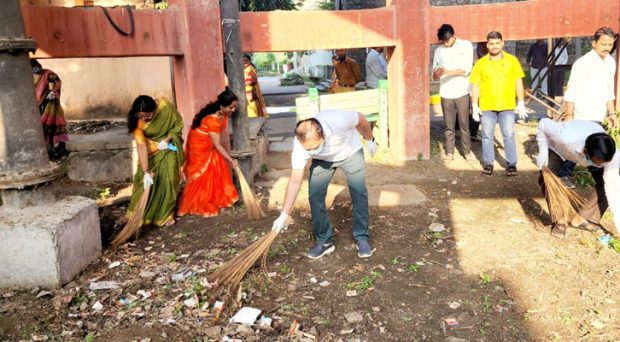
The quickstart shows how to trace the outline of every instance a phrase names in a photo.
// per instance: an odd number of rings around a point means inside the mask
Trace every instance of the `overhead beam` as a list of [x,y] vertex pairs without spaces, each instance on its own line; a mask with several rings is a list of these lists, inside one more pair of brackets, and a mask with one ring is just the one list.
[[475,42],[485,41],[487,33],[491,31],[498,31],[502,33],[505,40],[524,40],[554,37],[568,37],[591,36],[597,28],[604,26],[612,27],[616,32],[620,29],[620,1],[616,0],[546,0],[542,1],[524,1],[504,3],[450,6],[430,6],[430,29],[428,37],[428,42],[437,42],[436,31],[443,23],[449,23],[454,27],[458,36]]
[[[135,31],[132,37],[124,36],[117,32],[104,16],[103,10],[99,7],[77,7],[71,8],[61,7],[21,5],[26,34],[34,38],[38,46],[35,57],[40,58],[114,57],[141,56],[174,56],[184,54],[180,43],[182,34],[180,29],[183,19],[178,8],[171,8],[165,11],[147,10],[133,10],[135,25]],[[116,24],[125,31],[129,31],[130,21],[126,8],[109,8],[108,11]]]
[[391,46],[396,44],[394,17],[395,7],[386,7],[371,10],[331,11],[283,11],[261,12],[241,12],[240,16],[242,47],[245,52],[288,51],[294,51],[318,49],[358,48],[380,46]]

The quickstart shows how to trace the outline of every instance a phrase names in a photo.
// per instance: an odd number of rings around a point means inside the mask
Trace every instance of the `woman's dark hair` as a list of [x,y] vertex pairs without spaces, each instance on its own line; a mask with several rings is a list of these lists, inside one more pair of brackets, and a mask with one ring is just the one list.
[[139,95],[134,101],[130,110],[127,115],[127,125],[129,133],[133,132],[137,128],[138,120],[139,120],[138,113],[141,112],[154,112],[158,106],[152,97],[145,95]]
[[437,36],[439,41],[446,42],[455,35],[454,28],[449,24],[443,24],[438,30],[437,32]]
[[230,106],[233,102],[238,101],[238,99],[235,93],[228,89],[226,89],[218,95],[217,100],[214,102],[209,103],[196,114],[193,120],[191,128],[194,129],[200,127],[202,121],[206,116],[217,112],[221,107],[225,107]]
[[605,133],[595,133],[587,137],[585,143],[585,148],[590,159],[594,157],[605,162],[611,161],[615,154],[616,150],[615,142],[611,136]]

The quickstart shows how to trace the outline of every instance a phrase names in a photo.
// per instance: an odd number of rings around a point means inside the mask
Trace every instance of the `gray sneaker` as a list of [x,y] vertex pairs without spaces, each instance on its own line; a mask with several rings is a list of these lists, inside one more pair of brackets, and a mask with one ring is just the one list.
[[328,244],[319,243],[314,246],[309,252],[307,256],[311,259],[316,260],[335,251],[335,247],[333,243],[326,243]]
[[377,248],[373,249],[371,246],[368,241],[361,241],[357,243],[358,257],[363,258],[370,258],[376,249]]

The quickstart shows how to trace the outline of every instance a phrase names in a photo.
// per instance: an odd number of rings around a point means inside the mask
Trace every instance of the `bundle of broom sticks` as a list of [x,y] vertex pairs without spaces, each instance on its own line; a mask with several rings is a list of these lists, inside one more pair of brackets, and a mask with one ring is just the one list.
[[579,208],[585,203],[585,199],[574,191],[566,187],[562,180],[546,167],[541,168],[546,190],[545,195],[549,204],[549,212],[553,223],[567,224],[577,216]]
[[261,208],[260,204],[246,180],[242,172],[238,166],[234,168],[236,173],[239,180],[240,185],[242,193],[242,197],[246,207],[248,217],[252,220],[257,220],[265,217],[265,214]]
[[124,227],[115,237],[111,242],[112,247],[116,247],[126,242],[133,236],[138,237],[140,230],[143,225],[143,219],[151,188],[151,186],[145,188],[138,202],[135,206],[130,218]]

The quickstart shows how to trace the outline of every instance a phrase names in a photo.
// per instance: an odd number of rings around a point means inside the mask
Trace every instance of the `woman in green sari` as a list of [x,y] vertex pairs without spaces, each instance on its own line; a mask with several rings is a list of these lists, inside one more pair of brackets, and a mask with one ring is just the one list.
[[174,210],[177,198],[180,180],[180,169],[184,162],[182,135],[183,127],[183,121],[179,113],[168,100],[161,99],[156,102],[149,96],[141,95],[134,100],[132,107],[128,114],[127,121],[129,132],[133,133],[137,148],[139,165],[134,178],[131,202],[125,217],[127,220],[131,215],[133,210],[143,194],[145,188],[152,186],[143,218],[143,225],[153,224],[157,226],[170,225],[174,224]]

